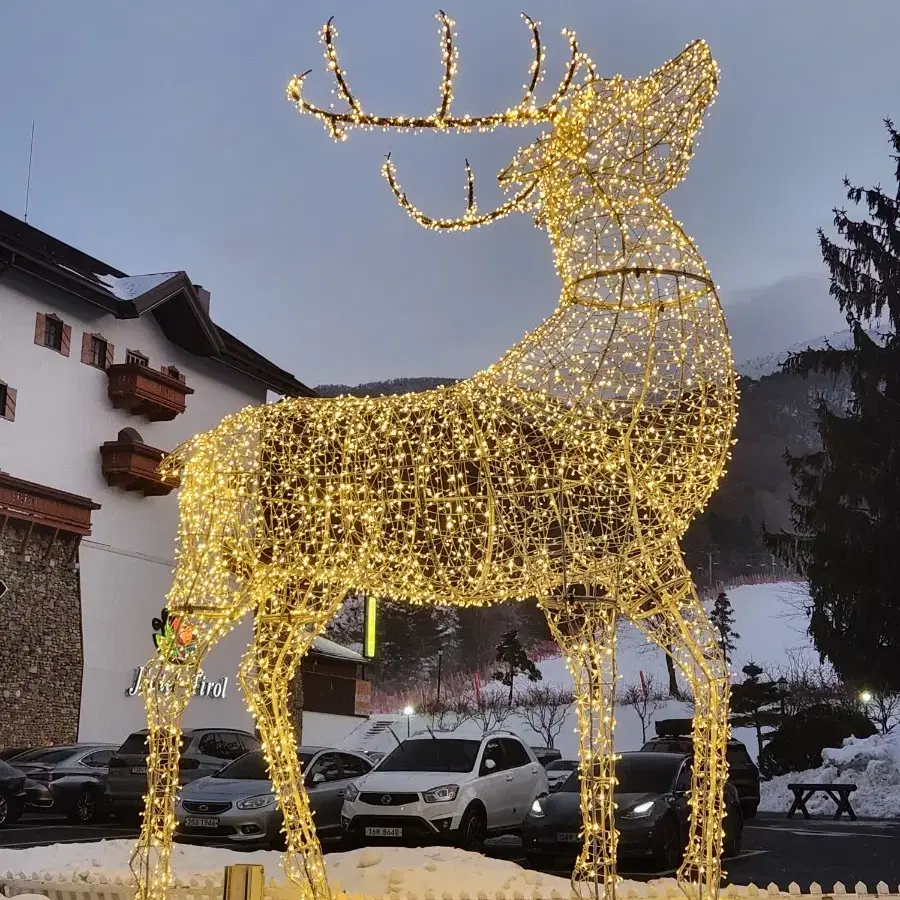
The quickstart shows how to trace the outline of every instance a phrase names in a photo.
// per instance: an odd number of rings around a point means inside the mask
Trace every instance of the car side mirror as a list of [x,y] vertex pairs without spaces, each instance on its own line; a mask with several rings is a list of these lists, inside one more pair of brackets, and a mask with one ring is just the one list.
[[484,768],[489,772],[490,772],[496,769],[497,764],[495,760],[489,758],[484,761]]
[[311,784],[316,785],[320,784],[325,782],[325,775],[321,772],[317,772],[311,776]]

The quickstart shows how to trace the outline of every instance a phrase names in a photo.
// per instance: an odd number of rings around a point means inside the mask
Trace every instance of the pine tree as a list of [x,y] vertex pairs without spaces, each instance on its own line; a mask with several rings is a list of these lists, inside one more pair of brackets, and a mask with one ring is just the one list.
[[782,694],[776,682],[759,680],[764,671],[751,660],[742,670],[746,680],[733,686],[731,696],[731,727],[753,728],[756,732],[758,747],[758,754],[762,753],[765,741],[769,734],[763,732],[763,728],[775,728],[780,722],[780,705]]
[[[808,580],[810,589],[810,633],[817,648],[843,679],[869,685],[874,689],[900,691],[900,603],[897,592],[897,549],[900,545],[900,303],[900,133],[886,121],[896,164],[897,191],[892,197],[880,188],[857,188],[845,180],[849,201],[868,210],[868,216],[854,221],[844,209],[834,211],[834,225],[843,242],[839,245],[819,231],[822,256],[831,273],[831,290],[853,331],[854,343],[849,349],[806,350],[791,357],[784,368],[805,376],[816,372],[848,380],[851,398],[845,409],[819,401],[818,427],[823,449],[798,456],[785,456],[794,480],[795,496],[792,501],[793,534],[767,535],[768,547]],[[864,326],[877,324],[880,340],[872,340]]]
[[732,652],[737,648],[733,641],[741,637],[733,628],[734,618],[733,609],[730,600],[725,592],[719,592],[715,600],[709,619],[719,636],[718,643],[725,659],[726,663],[730,663]]
[[532,683],[542,680],[542,673],[528,655],[519,640],[517,630],[513,629],[505,633],[503,638],[497,646],[495,660],[503,667],[494,672],[493,678],[509,688],[508,704],[511,709],[513,703],[515,677],[520,674],[525,674]]

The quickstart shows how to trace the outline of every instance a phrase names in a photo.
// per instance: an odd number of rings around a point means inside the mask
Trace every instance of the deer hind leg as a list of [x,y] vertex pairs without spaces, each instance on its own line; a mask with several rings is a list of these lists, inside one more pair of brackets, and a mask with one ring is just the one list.
[[253,641],[241,663],[239,679],[261,736],[273,789],[283,816],[286,841],[284,868],[288,878],[300,887],[306,900],[328,900],[331,896],[325,873],[324,863],[298,761],[296,738],[291,719],[288,695],[290,682],[306,652],[334,614],[342,599],[342,594],[331,591],[320,593],[308,588],[302,590],[286,589],[267,601],[257,614]]
[[550,630],[563,652],[574,681],[580,741],[581,809],[583,828],[582,848],[573,872],[572,884],[576,897],[615,900],[617,832],[615,827],[613,793],[615,756],[614,752],[615,650],[616,607],[602,591],[588,588],[581,597],[567,597],[544,604]]
[[174,808],[179,786],[179,764],[181,745],[181,722],[183,713],[191,696],[203,660],[221,633],[213,622],[192,620],[188,617],[187,624],[191,627],[196,648],[180,663],[171,662],[160,652],[151,658],[144,670],[143,688],[149,733],[147,740],[147,789],[140,836],[131,856],[130,867],[135,879],[137,900],[167,900],[170,880],[170,858],[174,826]]
[[628,613],[634,624],[662,649],[671,648],[673,658],[689,684],[694,698],[693,733],[694,756],[690,804],[691,808],[690,823],[684,858],[677,879],[685,892],[704,900],[717,897],[722,876],[721,857],[723,844],[724,792],[727,776],[726,746],[729,735],[728,713],[730,684],[727,666],[706,613],[696,593],[691,575],[684,562],[680,549],[675,542],[656,558],[651,590],[636,598]]

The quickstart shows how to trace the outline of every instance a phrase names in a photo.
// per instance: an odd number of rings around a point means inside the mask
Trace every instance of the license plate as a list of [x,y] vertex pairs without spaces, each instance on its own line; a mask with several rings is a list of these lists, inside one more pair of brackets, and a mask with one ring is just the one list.
[[147,765],[141,766],[133,766],[131,769],[131,773],[134,774],[147,775]]
[[557,838],[558,842],[563,843],[577,843],[580,839],[580,835],[577,833],[558,833]]
[[195,817],[186,817],[185,821],[185,825],[190,828],[204,828],[217,829],[219,826],[219,821],[217,818]]
[[396,827],[365,827],[365,835],[368,837],[402,837],[402,828]]

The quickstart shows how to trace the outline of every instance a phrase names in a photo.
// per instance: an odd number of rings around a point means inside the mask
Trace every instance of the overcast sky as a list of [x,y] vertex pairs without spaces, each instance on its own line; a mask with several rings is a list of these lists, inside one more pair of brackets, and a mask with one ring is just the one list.
[[[337,146],[316,121],[299,116],[283,97],[291,74],[313,67],[306,92],[324,103],[331,95],[316,35],[329,14],[336,15],[342,60],[355,92],[367,108],[389,114],[430,112],[437,103],[440,65],[434,10],[422,0],[152,0],[3,0],[0,18],[0,84],[4,85],[0,134],[0,208],[22,216],[31,122],[37,122],[29,222],[130,274],[181,269],[210,290],[215,320],[310,384],[422,375],[464,376],[489,363],[553,309],[558,291],[546,238],[523,217],[460,236],[423,231],[402,214],[378,173],[384,153],[392,149],[404,186],[417,205],[435,215],[458,215],[463,209],[463,158],[468,156],[479,178],[481,206],[498,200],[494,177],[528,133],[520,130],[483,136],[412,136],[359,133]],[[677,215],[700,244],[726,300],[787,277],[821,271],[815,228],[830,223],[832,206],[843,203],[842,178],[890,183],[891,169],[881,119],[900,115],[897,69],[898,0],[530,0],[548,49],[547,84],[555,83],[567,57],[560,27],[571,26],[603,74],[641,75],[677,53],[693,38],[706,37],[723,70],[719,100],[708,119],[689,178],[670,198]],[[454,109],[479,113],[516,103],[530,63],[528,33],[518,17],[523,0],[445,0],[459,31],[460,67]]]

